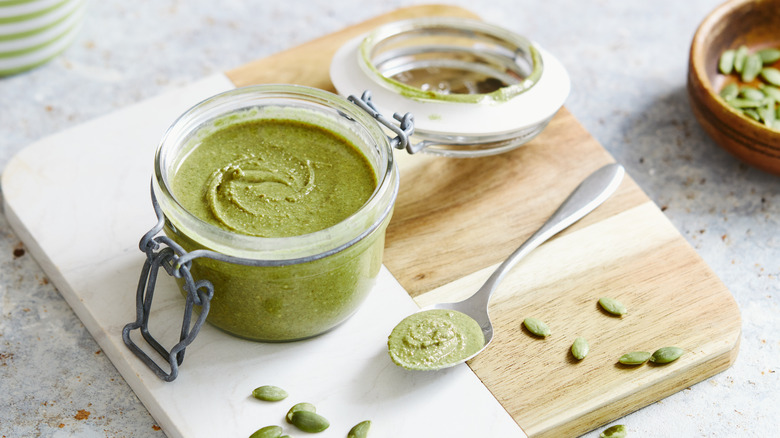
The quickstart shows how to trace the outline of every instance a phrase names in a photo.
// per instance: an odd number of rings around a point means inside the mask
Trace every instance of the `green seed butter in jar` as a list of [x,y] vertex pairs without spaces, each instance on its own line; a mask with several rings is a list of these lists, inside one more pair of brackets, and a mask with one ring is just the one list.
[[398,175],[388,138],[372,117],[345,99],[331,93],[306,87],[287,85],[265,85],[235,89],[207,99],[186,112],[170,127],[156,153],[153,191],[165,216],[165,233],[188,252],[204,249],[250,263],[229,262],[201,256],[192,261],[191,271],[195,280],[208,280],[214,285],[214,293],[207,319],[214,326],[239,337],[265,341],[291,341],[321,334],[347,319],[367,297],[381,266],[385,232],[398,191]]

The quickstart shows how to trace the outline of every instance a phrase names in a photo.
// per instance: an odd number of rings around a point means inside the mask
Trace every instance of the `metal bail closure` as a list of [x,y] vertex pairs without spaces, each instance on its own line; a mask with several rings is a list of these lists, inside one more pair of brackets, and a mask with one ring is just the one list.
[[409,138],[414,132],[414,119],[412,114],[408,112],[402,116],[398,113],[394,113],[392,117],[400,123],[398,127],[377,110],[372,101],[371,91],[367,90],[362,93],[360,98],[353,95],[348,96],[348,100],[356,105],[373,117],[373,118],[396,134],[395,138],[390,138],[390,142],[391,146],[397,149],[405,149],[410,155],[418,152],[426,146],[422,142],[415,145],[411,144]]
[[[124,326],[122,333],[123,340],[127,347],[161,379],[167,382],[173,381],[178,376],[178,367],[182,364],[186,347],[191,344],[205,322],[210,306],[210,301],[213,296],[213,285],[207,280],[194,281],[190,271],[192,257],[182,264],[182,257],[188,254],[180,246],[164,235],[156,236],[164,227],[164,215],[152,191],[152,202],[159,221],[140,241],[140,249],[148,255],[141,272],[136,295],[136,320]],[[148,327],[156,281],[161,267],[170,275],[185,281],[186,302],[179,340],[170,350],[166,350],[151,334]],[[170,372],[164,370],[130,338],[130,332],[139,328],[144,340],[161,356],[169,362]],[[193,325],[192,320],[193,306],[201,306],[200,313]]]

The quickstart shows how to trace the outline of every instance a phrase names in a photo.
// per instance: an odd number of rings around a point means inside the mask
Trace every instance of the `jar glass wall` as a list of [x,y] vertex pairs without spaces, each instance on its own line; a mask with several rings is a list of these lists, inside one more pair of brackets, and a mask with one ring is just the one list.
[[[207,99],[186,112],[169,128],[156,153],[153,190],[165,217],[165,233],[188,252],[204,249],[230,257],[231,262],[205,257],[194,259],[191,270],[196,280],[205,279],[214,285],[214,293],[207,321],[228,332],[244,338],[268,341],[285,341],[306,338],[325,332],[342,322],[353,313],[368,294],[381,266],[385,229],[389,221],[398,189],[398,173],[393,160],[389,140],[374,119],[345,99],[331,93],[306,87],[287,85],[265,85],[236,89]],[[306,234],[287,237],[257,237],[234,232],[211,224],[197,217],[184,207],[172,191],[172,182],[183,161],[211,134],[230,125],[265,119],[295,121],[319,127],[347,140],[366,158],[376,177],[376,188],[368,200],[353,214],[333,226]]]

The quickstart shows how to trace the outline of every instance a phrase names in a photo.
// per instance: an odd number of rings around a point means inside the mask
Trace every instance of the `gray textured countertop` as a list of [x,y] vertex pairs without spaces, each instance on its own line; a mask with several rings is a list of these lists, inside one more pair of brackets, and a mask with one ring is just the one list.
[[[593,136],[617,159],[729,288],[741,309],[744,325],[737,363],[722,373],[620,419],[632,436],[767,436],[780,430],[780,228],[780,178],[748,167],[717,147],[700,128],[690,111],[685,86],[688,47],[697,26],[719,0],[628,2],[618,0],[580,1],[471,0],[452,2],[473,10],[486,19],[534,39],[561,60],[572,76],[572,92],[565,105]],[[64,55],[31,72],[0,80],[0,168],[18,151],[38,139],[216,72],[227,70],[413,2],[397,0],[370,2],[358,0],[269,2],[235,0],[137,1],[102,0],[90,2],[87,19],[77,41]],[[9,227],[5,215],[0,217],[0,436],[163,437],[163,433]]]

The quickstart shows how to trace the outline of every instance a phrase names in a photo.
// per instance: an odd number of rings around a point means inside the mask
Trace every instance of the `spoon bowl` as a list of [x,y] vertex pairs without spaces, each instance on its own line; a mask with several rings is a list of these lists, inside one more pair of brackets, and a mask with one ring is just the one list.
[[544,242],[573,224],[607,200],[615,191],[622,181],[625,171],[621,165],[614,163],[603,166],[580,183],[545,223],[504,261],[497,268],[483,285],[472,295],[463,301],[451,303],[440,303],[425,307],[420,312],[436,309],[453,310],[464,314],[471,318],[479,325],[484,336],[484,343],[479,350],[459,360],[445,363],[432,369],[440,369],[450,367],[473,358],[487,347],[493,338],[494,331],[488,309],[489,301],[493,293],[509,271],[525,256]]

